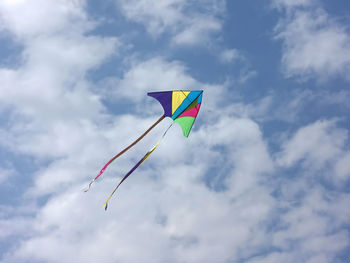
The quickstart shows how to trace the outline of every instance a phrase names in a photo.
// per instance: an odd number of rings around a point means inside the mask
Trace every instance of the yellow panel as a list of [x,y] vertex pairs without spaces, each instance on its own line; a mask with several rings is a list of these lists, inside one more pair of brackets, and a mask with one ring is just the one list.
[[172,113],[173,115],[176,110],[181,104],[190,92],[191,91],[173,91],[172,96]]

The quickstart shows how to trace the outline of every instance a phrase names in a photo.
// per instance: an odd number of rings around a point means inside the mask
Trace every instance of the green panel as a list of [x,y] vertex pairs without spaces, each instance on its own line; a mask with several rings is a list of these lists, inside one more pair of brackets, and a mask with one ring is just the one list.
[[195,118],[193,117],[185,116],[187,117],[183,117],[175,119],[174,122],[179,123],[182,129],[184,137],[188,137],[192,127],[195,120]]

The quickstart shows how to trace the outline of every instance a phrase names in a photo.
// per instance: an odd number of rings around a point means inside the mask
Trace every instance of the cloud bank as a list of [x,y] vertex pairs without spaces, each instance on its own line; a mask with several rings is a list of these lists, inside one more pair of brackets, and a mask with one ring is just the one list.
[[[276,97],[266,95],[256,103],[245,103],[230,84],[225,81],[210,82],[201,76],[195,75],[187,63],[180,59],[154,55],[147,58],[129,57],[120,51],[126,40],[115,36],[106,36],[95,30],[100,22],[93,20],[87,10],[88,3],[84,1],[4,1],[0,3],[1,32],[21,47],[16,65],[0,67],[0,117],[0,151],[11,157],[0,165],[0,185],[13,194],[1,197],[0,224],[1,262],[239,262],[339,262],[349,246],[349,194],[346,189],[350,177],[348,141],[348,133],[341,118],[324,117],[296,124],[308,92],[279,104],[280,113],[273,114]],[[273,1],[281,9],[287,9],[275,30],[283,45],[282,63],[287,77],[316,77],[328,68],[328,76],[345,76],[342,67],[347,67],[347,58],[334,56],[340,49],[347,53],[347,34],[345,28],[332,21],[324,11],[309,9],[315,1]],[[222,14],[227,9],[224,1],[116,1],[117,6],[128,21],[139,23],[155,38],[169,37],[169,50],[178,44],[191,46],[213,41],[222,28]],[[171,120],[165,120],[141,142],[112,165],[87,194],[82,191],[106,160],[137,137],[162,114],[162,109],[153,99],[146,96],[146,92],[166,89],[204,89],[203,104],[194,128],[188,140],[183,137],[179,126],[174,125],[152,157],[125,182],[111,202],[107,213],[100,207],[115,184],[160,136]],[[123,68],[121,76],[111,76],[108,72],[97,81],[91,76],[112,58],[122,56],[125,60],[113,66]],[[243,57],[235,47],[227,47],[214,58],[226,66]],[[277,120],[292,124],[286,129],[267,130],[264,123]],[[315,47],[324,55],[320,57],[308,49],[315,39],[331,38]],[[249,89],[249,81],[236,82]],[[294,56],[305,54],[303,60],[296,61]],[[280,117],[289,114],[289,122]]]

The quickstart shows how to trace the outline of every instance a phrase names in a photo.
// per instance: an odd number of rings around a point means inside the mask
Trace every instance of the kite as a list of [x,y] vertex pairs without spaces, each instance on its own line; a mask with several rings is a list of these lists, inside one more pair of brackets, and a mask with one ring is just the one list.
[[99,178],[110,164],[116,159],[136,144],[166,117],[170,117],[173,121],[163,134],[159,141],[143,156],[139,162],[134,165],[130,170],[120,181],[109,196],[104,204],[105,211],[108,206],[108,202],[113,195],[122,183],[148,158],[157,147],[168,131],[173,124],[173,123],[177,123],[181,126],[183,134],[187,138],[189,135],[200,108],[202,100],[202,90],[197,91],[179,90],[174,91],[149,92],[147,95],[152,97],[159,101],[164,110],[164,114],[147,130],[138,138],[132,143],[116,155],[106,163],[95,178],[89,183],[88,188],[84,191],[86,192],[90,189],[91,185]]

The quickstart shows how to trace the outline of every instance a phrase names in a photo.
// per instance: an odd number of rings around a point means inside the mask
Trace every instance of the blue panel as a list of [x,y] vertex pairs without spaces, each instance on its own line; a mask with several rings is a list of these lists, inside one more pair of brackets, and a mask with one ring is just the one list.
[[172,119],[175,119],[184,112],[189,105],[202,94],[203,91],[201,90],[199,91],[191,91],[186,98],[182,103],[177,109],[172,116]]
[[200,104],[202,101],[202,95],[201,93],[197,100],[197,104]]

